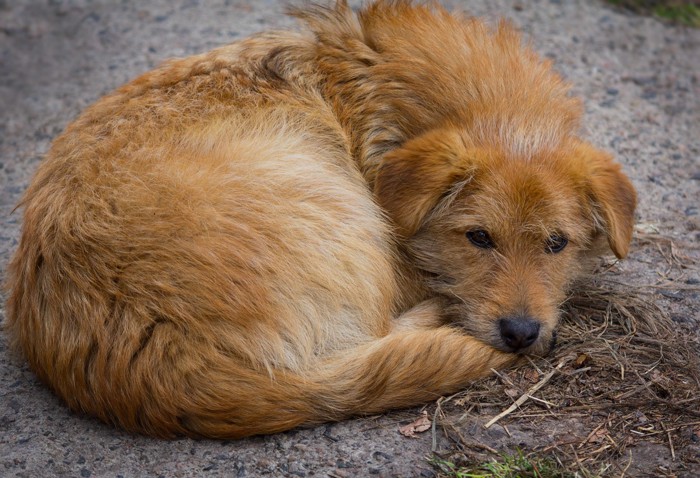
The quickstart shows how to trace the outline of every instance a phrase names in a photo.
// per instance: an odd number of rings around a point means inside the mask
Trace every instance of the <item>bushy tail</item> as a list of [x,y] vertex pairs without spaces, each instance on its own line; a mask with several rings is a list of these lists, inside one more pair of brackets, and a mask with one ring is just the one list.
[[500,368],[513,362],[516,356],[499,352],[470,337],[465,336],[450,328],[398,332],[347,351],[327,361],[305,376],[278,371],[273,379],[268,375],[239,371],[226,373],[224,364],[208,378],[207,392],[198,391],[198,400],[193,401],[179,432],[209,437],[232,438],[283,431],[298,426],[339,420],[357,415],[380,413],[390,409],[417,405],[457,391],[469,381],[489,374],[492,368]]
[[[451,328],[401,330],[350,349],[319,363],[305,373],[257,368],[233,350],[191,333],[165,318],[155,319],[145,326],[134,325],[147,320],[135,310],[125,310],[118,316],[108,316],[109,307],[96,306],[69,317],[63,307],[72,298],[84,295],[71,280],[47,284],[37,278],[36,271],[43,268],[40,258],[32,256],[24,269],[15,261],[12,275],[23,285],[14,287],[8,303],[8,331],[35,371],[72,409],[90,414],[129,431],[162,437],[182,435],[217,438],[233,438],[284,431],[296,427],[343,419],[355,415],[380,413],[389,409],[420,404],[458,390],[470,380],[489,374],[491,369],[504,366],[516,359],[514,355],[501,353]],[[54,291],[53,295],[45,296],[47,290]]]

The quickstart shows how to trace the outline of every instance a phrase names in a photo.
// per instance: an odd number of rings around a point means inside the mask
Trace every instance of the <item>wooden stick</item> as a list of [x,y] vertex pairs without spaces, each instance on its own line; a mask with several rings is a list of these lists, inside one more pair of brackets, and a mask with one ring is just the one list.
[[530,388],[527,392],[522,395],[509,407],[483,426],[487,429],[504,417],[512,413],[529,399],[531,395],[535,393],[547,383],[557,371],[561,369],[570,360],[563,360],[554,369],[549,372],[537,383]]
[[[441,404],[444,398],[445,397],[440,397],[437,401],[432,423],[431,425],[432,443],[431,452],[435,453],[437,449],[437,443],[436,426],[438,417],[438,413],[441,413]],[[449,397],[448,400],[452,398],[453,397]]]
[[624,478],[625,475],[627,471],[630,467],[632,463],[632,453],[630,449],[629,454],[629,460],[627,464],[623,470],[620,476],[620,478]]

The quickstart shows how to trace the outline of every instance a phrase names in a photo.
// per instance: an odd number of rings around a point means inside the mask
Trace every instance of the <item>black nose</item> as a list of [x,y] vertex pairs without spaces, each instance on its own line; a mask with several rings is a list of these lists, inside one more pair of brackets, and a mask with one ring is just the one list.
[[540,326],[539,322],[528,317],[513,317],[511,318],[503,318],[499,320],[500,334],[505,345],[515,351],[523,349],[533,344],[537,339],[539,335]]

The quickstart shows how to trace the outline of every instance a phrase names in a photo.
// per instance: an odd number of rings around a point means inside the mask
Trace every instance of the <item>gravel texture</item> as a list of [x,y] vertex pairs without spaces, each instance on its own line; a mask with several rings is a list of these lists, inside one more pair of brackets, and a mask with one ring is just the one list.
[[[594,143],[615,152],[640,192],[638,222],[671,238],[688,265],[671,279],[689,286],[700,282],[700,31],[670,26],[653,19],[617,11],[597,1],[513,0],[480,1],[464,0],[448,4],[491,19],[506,16],[523,29],[542,54],[553,59],[558,70],[575,83],[575,91],[587,100],[586,133]],[[0,0],[0,270],[3,274],[10,255],[17,245],[21,214],[12,210],[51,141],[81,110],[102,95],[167,58],[198,53],[261,30],[295,25],[283,15],[281,1],[198,0],[100,1],[80,0]],[[432,448],[430,433],[411,440],[398,434],[398,425],[418,416],[415,409],[271,436],[228,442],[183,439],[163,441],[129,435],[70,412],[33,376],[21,359],[10,355],[5,337],[0,333],[0,476],[218,476],[434,476],[426,459]],[[635,285],[652,284],[667,268],[652,246],[638,244],[631,257],[616,268],[621,281]],[[671,310],[674,319],[693,334],[700,320],[698,288],[682,287],[660,293],[657,299]],[[634,452],[636,476],[642,476],[659,463],[674,467],[667,447],[652,445]],[[498,426],[478,433],[479,439],[498,444],[530,443],[527,428],[508,437]]]

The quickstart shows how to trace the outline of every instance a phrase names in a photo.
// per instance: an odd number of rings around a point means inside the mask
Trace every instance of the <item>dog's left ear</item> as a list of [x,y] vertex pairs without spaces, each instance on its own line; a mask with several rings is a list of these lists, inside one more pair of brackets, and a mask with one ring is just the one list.
[[621,172],[620,165],[615,162],[610,154],[596,149],[586,144],[579,144],[577,153],[582,156],[587,172],[588,194],[593,210],[593,216],[597,226],[605,233],[611,250],[620,259],[624,258],[628,252],[633,232],[634,220],[634,213],[637,201],[636,191],[627,176]]
[[409,141],[401,147],[386,154],[378,171],[374,187],[375,196],[394,221],[402,237],[409,237],[416,233],[427,215],[438,203],[441,198],[450,190],[451,186],[469,174],[469,164],[465,143],[457,131],[446,129],[437,129]]

